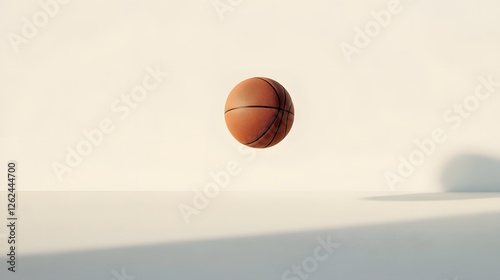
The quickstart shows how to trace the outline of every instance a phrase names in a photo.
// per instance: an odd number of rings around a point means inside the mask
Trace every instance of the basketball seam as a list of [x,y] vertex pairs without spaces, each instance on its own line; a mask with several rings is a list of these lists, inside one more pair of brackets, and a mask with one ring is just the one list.
[[[288,127],[289,115],[287,115],[287,117],[285,125],[285,137],[286,137],[288,133],[287,131]],[[288,111],[290,110],[293,105],[293,103],[292,103],[289,108]]]
[[[295,114],[291,112],[291,110],[293,106],[293,101],[291,101],[291,103],[287,111],[288,113],[289,111],[289,115],[287,115],[286,123],[285,128],[285,134],[284,138],[285,137],[288,135],[288,130],[287,132],[288,128],[289,117],[290,113],[293,117],[294,115]],[[285,88],[285,92],[288,94],[287,90]]]
[[[258,141],[267,134],[267,133],[271,128],[275,122],[280,112],[280,110],[277,110],[277,112],[270,126],[256,139],[250,142],[245,144],[245,145],[249,145],[254,143]],[[277,91],[273,85],[271,83],[264,79],[259,77],[256,78],[259,79],[265,82],[269,85],[270,85],[273,90],[275,93],[278,99],[278,104],[281,105],[281,99]]]
[[[265,147],[266,148],[270,146],[272,144],[276,137],[279,131],[279,129],[281,126],[284,115],[285,115],[284,111],[284,109],[281,117],[277,128],[276,131],[271,140]],[[285,96],[284,97],[284,101],[283,108],[285,108],[287,100],[287,96],[286,89],[281,85],[282,89],[283,87],[283,92]],[[280,106],[281,108],[281,103]]]
[[283,112],[278,125],[276,131],[271,140],[264,148],[266,148],[268,147],[272,144],[276,137],[279,131],[279,129],[281,125],[283,117],[285,113],[284,110]]
[[224,112],[224,114],[229,113],[227,112],[233,111],[238,109],[253,108],[259,108],[270,109],[274,109],[287,112],[292,115],[294,115],[293,111],[292,113],[288,108],[288,110],[276,107],[271,106],[255,105],[249,105],[247,106],[240,106],[229,109]]

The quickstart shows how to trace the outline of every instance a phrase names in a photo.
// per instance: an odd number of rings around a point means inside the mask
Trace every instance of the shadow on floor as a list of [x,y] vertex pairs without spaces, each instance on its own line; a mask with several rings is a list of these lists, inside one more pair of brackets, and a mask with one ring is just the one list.
[[444,192],[439,193],[421,193],[401,194],[395,193],[394,195],[390,195],[372,196],[364,198],[365,200],[380,201],[435,201],[458,200],[488,199],[489,198],[500,197],[500,193],[494,193],[490,192],[486,193],[466,192]]
[[[132,247],[29,256],[20,254],[19,272],[14,275],[1,268],[0,279],[73,280],[242,280],[316,279],[321,280],[438,280],[465,279],[497,280],[500,273],[498,262],[500,258],[500,212],[480,215],[434,219],[342,228],[335,228],[305,232],[293,232],[273,235],[244,237]],[[283,277],[284,272],[294,265],[300,266],[307,260],[309,269],[314,268],[312,259],[320,237],[326,240],[329,235],[334,242],[342,244],[324,261],[316,261],[317,266],[311,273],[302,268],[302,277],[293,274]],[[0,261],[5,264],[5,256]]]

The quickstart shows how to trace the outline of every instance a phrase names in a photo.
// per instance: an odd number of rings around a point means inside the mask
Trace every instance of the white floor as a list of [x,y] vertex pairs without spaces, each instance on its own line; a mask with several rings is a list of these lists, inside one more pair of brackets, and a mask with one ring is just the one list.
[[[335,279],[372,280],[469,279],[480,280],[497,279],[500,274],[500,193],[447,193],[425,194],[393,193],[275,192],[223,192],[187,224],[178,210],[180,203],[190,206],[193,193],[178,192],[24,192],[19,194],[18,257],[17,273],[8,273],[5,264],[6,232],[4,226],[0,231],[2,253],[0,279],[33,279],[42,280],[91,279],[95,280],[148,279]],[[321,245],[329,242],[336,245],[325,249]],[[1,208],[0,216],[5,217],[5,207]]]

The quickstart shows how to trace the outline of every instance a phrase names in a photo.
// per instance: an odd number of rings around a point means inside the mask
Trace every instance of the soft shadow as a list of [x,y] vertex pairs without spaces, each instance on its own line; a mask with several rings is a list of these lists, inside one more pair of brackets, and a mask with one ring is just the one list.
[[436,193],[399,194],[370,197],[365,198],[366,200],[385,201],[431,201],[454,200],[459,200],[482,199],[496,197],[500,197],[500,160],[480,155],[465,154],[456,157],[451,160],[445,165],[440,178],[444,192]]
[[443,171],[441,178],[443,185],[445,191],[454,192],[500,192],[500,160],[480,155],[465,154],[454,158],[447,164]]
[[[500,273],[498,262],[500,258],[500,213],[389,223],[269,235],[174,243],[157,244],[145,246],[116,248],[30,256],[19,255],[19,273],[8,273],[5,268],[0,271],[0,279],[73,280],[132,280],[257,280],[301,279],[296,276],[283,277],[283,273],[294,265],[302,266],[304,260],[308,260],[309,269],[314,268],[307,279],[330,280],[338,279],[361,280],[408,280],[423,279],[427,280],[466,279],[497,280]],[[315,249],[318,245],[318,238],[326,239],[330,235],[333,242],[342,244],[327,258],[314,264]],[[132,278],[117,277],[123,272]],[[324,251],[319,251],[320,256],[324,259]],[[5,264],[5,256],[0,261]]]
[[484,199],[498,197],[500,197],[500,193],[486,192],[481,193],[469,192],[443,192],[439,193],[422,193],[404,194],[386,195],[367,197],[363,198],[366,200],[379,201],[435,201],[458,200],[463,200]]

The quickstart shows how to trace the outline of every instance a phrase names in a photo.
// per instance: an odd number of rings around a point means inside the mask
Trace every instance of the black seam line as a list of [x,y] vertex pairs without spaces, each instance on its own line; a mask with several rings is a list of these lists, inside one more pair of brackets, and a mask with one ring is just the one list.
[[279,129],[281,125],[285,112],[283,111],[278,125],[276,129],[276,131],[271,140],[264,148],[266,148],[270,146],[272,144],[276,137],[279,131]]
[[291,107],[287,110],[288,109],[284,109],[272,106],[254,105],[250,105],[246,106],[240,106],[229,109],[228,110],[224,112],[224,114],[231,111],[238,109],[247,108],[259,108],[274,109],[287,112],[290,114],[294,115],[295,114],[290,111]]
[[[287,115],[287,117],[285,125],[285,136],[283,137],[286,137],[288,133],[287,131],[288,127],[289,115]],[[289,109],[290,110],[293,105],[293,103],[292,103],[289,108],[288,111],[290,115]]]
[[[265,148],[269,147],[272,144],[276,137],[278,133],[282,123],[283,118],[285,114],[283,111],[278,125],[276,129],[276,131],[270,142],[265,146]],[[284,102],[283,107],[287,106],[286,105],[287,99],[287,95],[286,90],[282,85],[284,96]]]
[[[262,137],[266,135],[269,130],[273,125],[277,118],[280,112],[278,109],[277,112],[274,118],[269,127],[265,130],[263,134],[262,134],[256,139],[250,142],[245,144],[245,145],[249,145],[254,143],[261,139]],[[262,78],[258,77],[258,79],[262,80],[271,86],[275,93],[278,99],[278,105],[281,105],[281,99],[277,91],[271,83],[270,83],[266,80]]]

